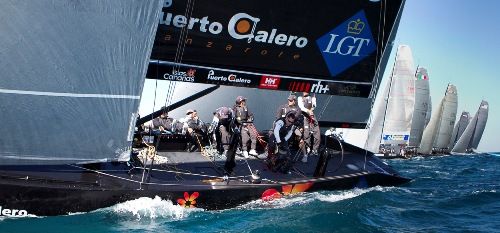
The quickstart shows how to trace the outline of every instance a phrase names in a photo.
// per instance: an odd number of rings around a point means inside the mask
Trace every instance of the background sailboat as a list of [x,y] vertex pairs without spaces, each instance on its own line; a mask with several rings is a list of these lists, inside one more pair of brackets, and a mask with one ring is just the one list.
[[447,147],[451,138],[451,134],[453,129],[457,108],[457,91],[455,85],[448,84],[448,86],[445,95],[438,106],[436,110],[432,115],[428,125],[424,130],[421,142],[417,152],[421,154],[430,154],[434,147],[443,148]]
[[483,100],[480,105],[476,113],[455,145],[452,150],[452,152],[457,153],[464,153],[477,148],[481,139],[487,121],[489,108],[488,102]]
[[415,87],[415,102],[413,114],[409,141],[408,146],[411,147],[418,147],[420,144],[425,125],[429,107],[430,95],[429,84],[429,80],[427,70],[423,67],[419,67],[416,72]]
[[[406,45],[400,45],[398,48],[390,81],[387,85],[385,92],[387,101],[382,101],[380,105],[376,107],[374,119],[368,133],[368,138],[365,147],[372,151],[378,152],[381,138],[386,147],[392,147],[397,148],[399,145],[408,143],[415,100],[415,96],[414,67],[411,49]],[[381,133],[382,137],[380,138]]]

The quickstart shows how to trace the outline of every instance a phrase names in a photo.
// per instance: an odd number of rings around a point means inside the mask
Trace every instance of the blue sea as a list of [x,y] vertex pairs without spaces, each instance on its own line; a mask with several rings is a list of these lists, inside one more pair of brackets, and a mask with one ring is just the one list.
[[67,216],[47,217],[0,218],[0,233],[59,233],[150,232],[158,233],[172,232],[354,232],[500,232],[500,160],[499,153],[466,156],[419,157],[408,160],[391,160],[385,161],[406,176],[414,179],[409,184],[398,187],[375,187],[367,189],[305,193],[271,202],[256,201],[234,209],[219,211],[207,211],[200,209],[185,209],[165,200],[145,198],[135,200],[87,213],[79,213]]

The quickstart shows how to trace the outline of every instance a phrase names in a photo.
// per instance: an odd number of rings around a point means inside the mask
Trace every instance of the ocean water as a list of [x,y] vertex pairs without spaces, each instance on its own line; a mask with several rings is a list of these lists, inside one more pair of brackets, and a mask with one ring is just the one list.
[[219,211],[207,211],[200,209],[185,209],[159,198],[143,198],[87,213],[78,213],[68,216],[46,217],[0,218],[0,233],[20,233],[24,232],[43,233],[81,233],[128,232],[267,232],[500,232],[500,157],[489,154],[467,156],[418,157],[408,160],[392,160],[386,161],[406,176],[410,177],[414,180],[406,185],[398,187],[375,187],[367,189],[305,193],[271,202],[256,201],[234,209]]

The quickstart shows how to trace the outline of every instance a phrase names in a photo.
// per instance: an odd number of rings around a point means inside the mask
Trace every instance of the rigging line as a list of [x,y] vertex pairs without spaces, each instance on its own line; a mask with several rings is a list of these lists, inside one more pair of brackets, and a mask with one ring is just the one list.
[[[180,31],[179,42],[178,40],[175,56],[174,61],[174,65],[172,68],[172,72],[174,72],[179,67],[178,64],[180,61],[180,53],[181,47],[185,46],[186,42],[184,37],[184,33],[185,35],[187,31],[187,27],[182,27]],[[184,17],[188,18],[188,12],[190,8],[191,0],[188,0],[186,6],[186,11],[185,9]]]
[[[173,72],[180,69],[180,64],[182,61],[183,56],[187,41],[188,29],[188,27],[183,27],[181,30],[181,35],[180,33],[179,41],[176,52],[176,56],[174,60],[175,64],[173,68]],[[165,102],[165,106],[170,105],[171,103],[174,92],[176,86],[176,82],[175,81],[170,83],[169,88]],[[191,16],[193,12],[194,6],[195,5],[194,0],[188,0],[186,7],[186,10],[184,16],[189,19]]]
[[319,121],[322,117],[322,116],[326,110],[327,107],[330,103],[333,98],[332,94],[331,96],[330,94],[327,99],[326,104],[324,104],[322,111],[321,110],[319,117],[318,115],[318,119]]
[[[384,46],[383,41],[383,40],[385,36],[385,29],[386,9],[386,5],[385,0],[384,0],[382,1],[381,2],[381,7],[379,17],[379,28],[378,39],[380,44],[381,42],[381,46]],[[373,81],[373,86],[371,91],[370,96],[372,96],[371,107],[372,110],[375,103],[376,95],[376,94],[380,84],[383,77],[379,78],[375,78]],[[380,68],[380,64],[375,67],[375,71],[376,77],[379,77],[383,71],[382,72]],[[379,55],[381,56],[382,55],[378,45],[377,48],[376,64],[380,63],[379,62]],[[369,129],[369,124],[365,125],[365,129]],[[370,122],[373,118],[371,116],[369,120]],[[382,35],[382,40],[380,39],[380,35]],[[381,27],[382,24],[382,29]]]

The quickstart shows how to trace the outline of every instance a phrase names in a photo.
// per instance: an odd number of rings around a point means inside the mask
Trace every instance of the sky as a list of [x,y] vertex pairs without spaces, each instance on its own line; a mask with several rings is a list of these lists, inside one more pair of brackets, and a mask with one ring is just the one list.
[[[489,102],[490,107],[488,120],[478,151],[500,151],[500,141],[497,137],[496,132],[500,132],[500,93],[500,81],[499,77],[500,59],[500,0],[479,0],[475,1],[455,0],[407,0],[395,40],[395,45],[388,63],[381,86],[384,87],[389,77],[398,45],[405,44],[411,47],[415,64],[427,68],[429,74],[433,111],[443,97],[448,83],[454,84],[458,90],[458,115],[464,110],[470,111],[471,116],[475,114],[480,103],[483,99]],[[356,145],[363,146],[366,138],[366,130],[356,130],[345,137]],[[145,90],[155,89],[152,82],[146,82]]]
[[[500,76],[499,72],[500,64],[500,1],[492,0],[467,1],[463,0],[407,0],[395,40],[395,45],[405,44],[411,47],[415,65],[426,67],[429,73],[430,89],[432,100],[433,112],[443,96],[448,83],[454,84],[458,90],[458,115],[465,109],[473,115],[477,110],[482,99],[488,101],[490,106],[488,120],[483,136],[478,148],[479,151],[500,151],[500,141],[496,133],[500,131],[500,88]],[[389,63],[384,74],[382,88],[388,79],[393,65]],[[389,61],[394,61],[397,45],[393,50]]]

